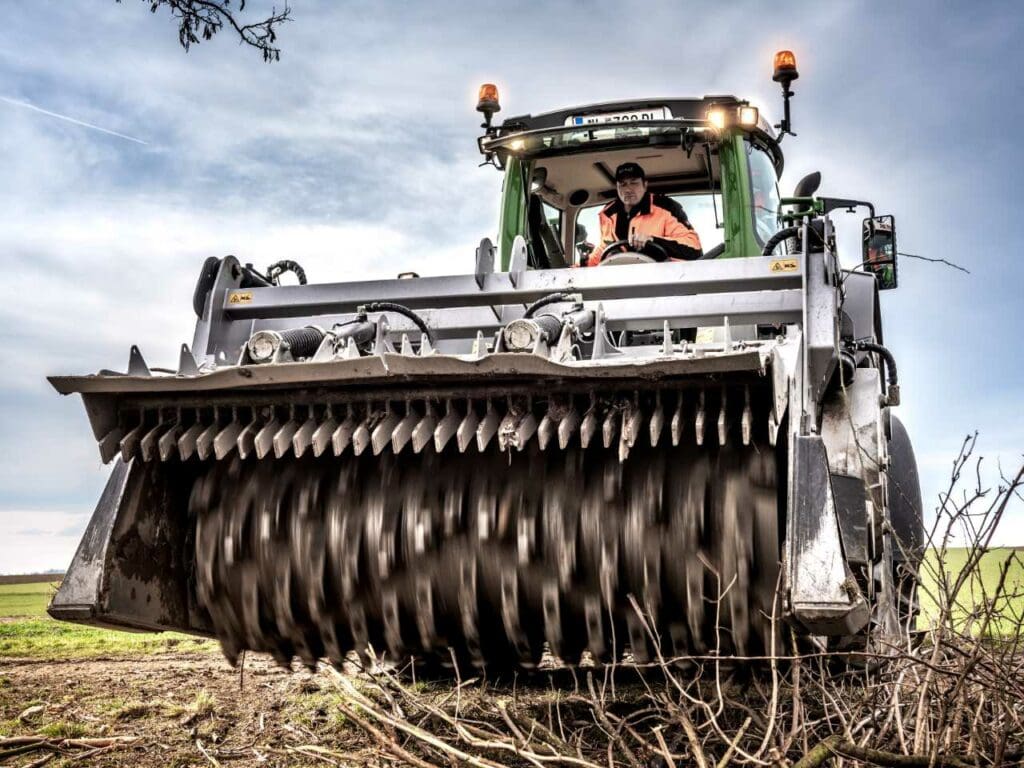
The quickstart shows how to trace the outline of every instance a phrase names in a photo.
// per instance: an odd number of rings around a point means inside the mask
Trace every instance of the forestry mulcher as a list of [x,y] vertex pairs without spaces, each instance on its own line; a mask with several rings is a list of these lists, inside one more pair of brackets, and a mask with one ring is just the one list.
[[[891,409],[900,402],[896,364],[883,343],[878,290],[896,287],[895,228],[867,202],[816,196],[820,175],[804,178],[789,199],[778,194],[796,60],[784,51],[775,58],[775,78],[783,87],[785,117],[774,129],[750,103],[730,96],[603,103],[492,122],[499,105],[495,86],[481,88],[481,154],[504,174],[499,237],[479,243],[469,274],[313,285],[290,260],[261,271],[230,256],[205,262],[194,295],[197,328],[175,371],[155,370],[132,346],[127,372],[50,378],[60,394],[81,393],[103,461],[114,466],[92,520],[49,612],[58,619],[135,630],[177,630],[216,637],[233,663],[245,649],[268,653],[284,664],[373,656],[485,667],[536,667],[543,657],[570,665],[716,654],[763,657],[794,633],[825,651],[856,648],[911,627],[921,542],[920,493],[911,444]],[[601,208],[617,197],[614,169],[627,161],[643,166],[649,190],[679,203],[703,243],[703,257],[688,261],[633,251],[629,241],[601,242],[603,261],[588,267]],[[841,267],[830,212],[865,207],[863,256]]]

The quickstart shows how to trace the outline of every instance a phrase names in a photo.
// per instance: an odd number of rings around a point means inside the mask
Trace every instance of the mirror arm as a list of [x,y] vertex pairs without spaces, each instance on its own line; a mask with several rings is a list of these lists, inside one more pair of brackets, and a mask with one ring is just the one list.
[[871,219],[876,217],[875,208],[872,202],[839,198],[821,197],[820,199],[823,205],[823,212],[827,213],[833,210],[842,209],[847,209],[848,212],[853,212],[856,207],[865,207],[869,209]]

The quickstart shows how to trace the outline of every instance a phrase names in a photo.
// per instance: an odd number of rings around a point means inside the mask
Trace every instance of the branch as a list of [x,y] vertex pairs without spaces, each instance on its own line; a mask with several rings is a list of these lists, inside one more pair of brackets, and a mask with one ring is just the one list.
[[932,258],[910,253],[898,252],[899,256],[916,259],[928,262],[945,264],[953,268],[961,271],[965,273],[970,274],[969,270],[959,265],[942,258]]
[[[226,25],[235,30],[241,42],[261,51],[265,62],[279,61],[281,50],[274,45],[277,36],[275,27],[289,20],[291,9],[286,5],[281,13],[272,8],[271,15],[261,21],[249,24],[241,24],[230,9],[231,0],[142,0],[149,3],[151,12],[156,13],[160,7],[167,5],[173,18],[177,19],[179,42],[187,52],[193,44],[198,44],[203,40],[209,40]],[[239,0],[238,11],[244,12],[246,0]]]

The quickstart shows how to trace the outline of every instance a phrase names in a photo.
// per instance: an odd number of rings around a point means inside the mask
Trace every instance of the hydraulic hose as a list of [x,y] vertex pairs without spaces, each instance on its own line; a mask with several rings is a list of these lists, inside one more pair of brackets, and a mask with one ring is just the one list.
[[279,332],[283,341],[287,343],[293,358],[310,358],[317,350],[325,335],[323,330],[314,326],[309,326],[302,328],[292,329]]
[[543,297],[532,303],[526,310],[523,316],[526,319],[532,318],[537,311],[545,306],[552,304],[570,300],[572,294],[568,292],[556,292]]
[[292,260],[283,260],[270,265],[267,269],[267,274],[271,280],[276,282],[277,277],[285,272],[293,272],[296,276],[300,285],[307,285],[307,277],[303,268],[296,262]]
[[792,237],[799,236],[803,228],[800,226],[791,226],[780,230],[770,237],[762,249],[762,256],[770,256],[776,247],[782,242]]
[[397,303],[382,301],[365,304],[361,309],[367,312],[392,312],[402,315],[412,321],[427,338],[433,346],[435,340],[434,335],[425,322],[419,315],[409,308]]
[[861,340],[852,342],[853,350],[877,353],[883,358],[887,376],[887,397],[889,405],[898,405],[900,399],[897,368],[894,356],[886,347],[869,341]]

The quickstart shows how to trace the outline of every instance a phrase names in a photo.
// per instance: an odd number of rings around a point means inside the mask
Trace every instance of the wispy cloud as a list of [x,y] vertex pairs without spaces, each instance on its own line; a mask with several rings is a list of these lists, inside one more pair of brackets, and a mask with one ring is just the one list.
[[39,107],[31,103],[14,99],[4,96],[0,96],[0,100],[7,104],[24,108],[63,121],[142,145],[148,145],[147,141],[84,121]]

